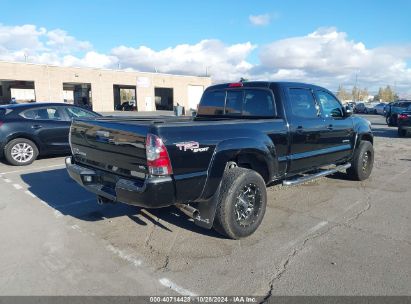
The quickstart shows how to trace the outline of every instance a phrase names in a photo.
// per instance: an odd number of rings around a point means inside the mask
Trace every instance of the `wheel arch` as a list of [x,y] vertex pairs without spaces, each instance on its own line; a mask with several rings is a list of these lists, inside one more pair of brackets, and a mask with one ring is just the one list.
[[[221,142],[216,148],[208,169],[208,176],[202,192],[201,199],[208,199],[217,191],[225,171],[227,163],[231,162],[235,162],[237,166],[254,170],[261,175],[266,183],[269,182],[278,170],[278,163],[276,155],[276,151],[272,141],[260,140],[252,138],[241,138],[237,139],[232,139]],[[269,142],[269,145],[265,144]]]
[[372,145],[374,141],[373,135],[370,133],[363,133],[359,135],[359,141],[367,141],[371,142]]
[[4,149],[5,149],[8,143],[13,140],[20,138],[32,141],[36,146],[37,149],[39,153],[39,155],[42,151],[41,146],[38,140],[33,136],[29,134],[25,133],[14,133],[10,135],[9,135],[6,140],[4,145]]

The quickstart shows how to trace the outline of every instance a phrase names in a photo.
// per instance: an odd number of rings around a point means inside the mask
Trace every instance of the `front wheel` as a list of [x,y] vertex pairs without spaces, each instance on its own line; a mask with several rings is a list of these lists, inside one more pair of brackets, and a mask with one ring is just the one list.
[[37,146],[31,141],[27,139],[23,138],[12,139],[6,146],[5,149],[5,157],[8,162],[12,165],[18,166],[22,166],[31,164],[37,157],[39,152]]
[[238,239],[246,237],[254,233],[261,223],[265,213],[267,201],[266,185],[261,175],[254,171],[244,168],[234,167],[236,168],[227,169],[223,178],[220,195],[215,218],[214,227],[218,232],[233,239]]
[[355,150],[353,159],[351,165],[351,167],[347,169],[348,176],[355,180],[361,181],[367,179],[370,175],[372,171],[374,160],[374,151],[372,143],[368,141],[361,141],[358,146]]

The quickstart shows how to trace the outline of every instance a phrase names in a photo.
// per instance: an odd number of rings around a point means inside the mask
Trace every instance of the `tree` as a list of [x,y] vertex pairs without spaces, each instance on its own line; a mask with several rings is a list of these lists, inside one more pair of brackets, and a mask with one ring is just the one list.
[[358,101],[361,99],[359,98],[360,96],[359,97],[360,93],[359,87],[358,89],[355,85],[352,89],[351,96],[352,94],[352,98],[354,101]]
[[344,87],[340,84],[338,89],[337,94],[338,99],[342,101],[346,100],[350,100],[351,99],[351,95],[346,91]]
[[378,93],[375,97],[376,100],[380,100],[384,102],[390,102],[395,100],[398,99],[398,96],[394,91],[388,84],[385,88],[381,87],[379,89]]
[[369,93],[367,89],[368,88],[363,88],[365,89],[360,89],[359,92],[359,100],[363,101],[367,101],[368,99]]

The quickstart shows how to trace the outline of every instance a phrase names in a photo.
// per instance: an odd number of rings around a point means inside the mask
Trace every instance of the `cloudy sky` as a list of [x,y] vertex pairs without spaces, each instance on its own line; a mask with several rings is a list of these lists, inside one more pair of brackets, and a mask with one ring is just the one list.
[[411,1],[406,0],[356,1],[295,0],[283,1],[208,1],[141,1],[109,0],[91,1],[70,0],[70,5],[64,1],[37,1],[1,0],[2,13],[0,19],[0,60],[13,61],[24,61],[69,66],[131,69],[142,71],[200,75],[210,74],[214,82],[235,81],[242,77],[252,80],[290,80],[316,83],[334,90],[341,84],[349,88],[353,86],[357,75],[358,85],[374,92],[381,86],[392,85],[405,97],[411,97]]

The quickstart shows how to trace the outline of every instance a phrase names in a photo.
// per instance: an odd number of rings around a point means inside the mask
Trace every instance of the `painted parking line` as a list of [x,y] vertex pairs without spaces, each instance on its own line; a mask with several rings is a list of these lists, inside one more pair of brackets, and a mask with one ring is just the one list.
[[122,250],[119,249],[111,245],[109,245],[105,248],[109,251],[113,253],[122,259],[132,264],[136,267],[138,267],[142,265],[142,261],[138,259],[137,259],[130,254],[128,254]]
[[1,175],[6,174],[18,173],[22,173],[26,172],[35,171],[39,170],[40,171],[44,169],[46,169],[58,167],[65,167],[65,166],[64,162],[63,164],[49,165],[50,166],[40,167],[32,167],[24,169],[19,170],[15,170],[11,171],[3,172],[0,173]]
[[20,190],[24,188],[20,185],[18,184],[13,184],[13,186],[16,190]]
[[168,279],[166,278],[161,278],[159,281],[161,285],[171,289],[179,294],[183,295],[184,296],[196,297],[198,295],[188,290],[177,285]]
[[31,192],[27,190],[26,189],[25,193],[30,196],[34,198],[37,198],[37,196]]

